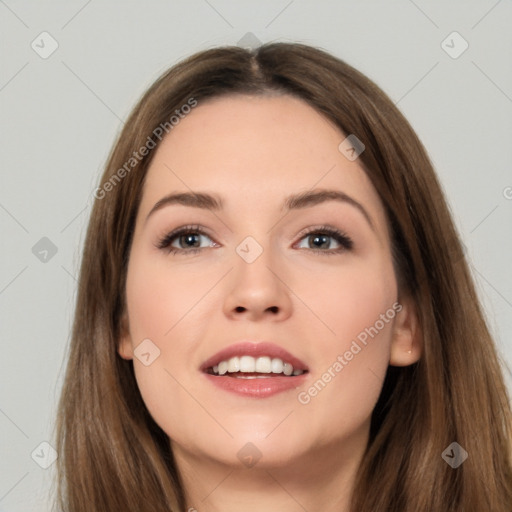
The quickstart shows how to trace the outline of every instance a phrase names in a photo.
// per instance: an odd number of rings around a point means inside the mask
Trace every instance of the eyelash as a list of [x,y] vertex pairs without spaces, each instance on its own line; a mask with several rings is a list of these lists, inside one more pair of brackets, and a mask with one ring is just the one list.
[[[311,228],[306,232],[301,234],[300,240],[312,234],[318,234],[325,235],[332,238],[343,247],[336,249],[325,250],[308,248],[308,250],[329,255],[339,254],[339,253],[352,250],[354,244],[351,238],[343,232],[329,226],[322,226]],[[182,235],[189,234],[196,234],[203,235],[210,238],[199,225],[189,225],[178,228],[169,233],[159,240],[156,247],[163,250],[166,249],[170,254],[183,253],[196,253],[202,251],[205,247],[182,249],[170,246],[174,239]]]

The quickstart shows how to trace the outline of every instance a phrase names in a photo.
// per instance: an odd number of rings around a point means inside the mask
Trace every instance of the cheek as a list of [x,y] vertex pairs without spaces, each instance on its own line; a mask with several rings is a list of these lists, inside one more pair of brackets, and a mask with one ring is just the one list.
[[130,262],[127,280],[127,300],[128,314],[130,321],[130,330],[134,344],[140,339],[147,338],[162,340],[172,338],[175,329],[183,319],[188,320],[188,316],[198,301],[214,283],[216,277],[205,271],[199,274],[191,270],[180,267],[171,268],[165,258],[136,255]]
[[386,260],[368,265],[351,267],[350,271],[332,275],[325,293],[310,294],[309,299],[316,309],[323,313],[322,320],[334,331],[335,335],[325,329],[326,334],[318,344],[319,351],[318,358],[320,362],[310,385],[304,388],[297,398],[299,403],[304,407],[304,414],[320,428],[328,428],[324,435],[336,437],[338,429],[348,431],[355,430],[370,417],[381,390],[383,381],[388,367],[394,320],[400,307],[396,302],[397,292],[396,283],[391,263]]
[[[208,333],[208,323],[204,321],[208,306],[208,296],[198,302],[218,280],[218,274],[207,268],[199,274],[191,269],[171,268],[164,258],[156,258],[134,251],[131,256],[126,288],[130,334],[135,355],[133,361],[136,380],[145,405],[153,418],[167,434],[178,437],[185,443],[187,439],[195,439],[193,432],[197,427],[199,436],[201,422],[183,421],[183,411],[187,411],[187,418],[204,417],[204,412],[192,397],[197,394],[195,377],[191,363],[191,356]],[[143,353],[149,353],[150,364],[146,366],[143,358],[137,358],[137,348],[144,339],[147,347]]]
[[[326,272],[311,271],[298,275],[293,286],[301,300],[310,310],[309,315],[317,324],[317,332],[322,334],[322,339],[329,342],[325,347],[329,353],[333,343],[341,350],[366,329],[374,325],[386,311],[391,308],[397,297],[397,287],[392,265],[389,259],[377,256],[371,260],[363,260]],[[379,330],[382,330],[384,336],[388,330],[379,322]],[[318,322],[312,317],[311,312],[315,313]]]

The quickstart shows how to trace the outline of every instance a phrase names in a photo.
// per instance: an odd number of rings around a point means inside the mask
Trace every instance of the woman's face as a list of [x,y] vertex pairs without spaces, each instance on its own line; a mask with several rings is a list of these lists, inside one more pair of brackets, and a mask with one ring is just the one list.
[[[160,144],[149,168],[137,217],[127,276],[127,331],[119,346],[120,355],[133,361],[139,389],[152,417],[169,436],[177,456],[247,465],[276,466],[338,448],[347,455],[366,442],[370,417],[381,390],[386,370],[398,346],[401,351],[408,342],[400,323],[406,312],[398,298],[384,209],[373,186],[349,148],[342,133],[306,103],[290,96],[272,97],[231,96],[200,103]],[[414,351],[403,358],[397,357],[396,364],[411,364],[419,355]],[[185,233],[169,236],[174,230],[191,225]],[[195,198],[192,194],[206,194],[215,200]],[[300,375],[284,375],[296,369]],[[173,201],[173,194],[184,194]]]

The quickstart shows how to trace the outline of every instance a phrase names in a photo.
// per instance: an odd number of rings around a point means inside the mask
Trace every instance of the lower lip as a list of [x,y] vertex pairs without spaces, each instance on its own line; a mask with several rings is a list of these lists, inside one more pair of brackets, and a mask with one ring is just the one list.
[[279,393],[295,389],[303,383],[307,375],[307,372],[297,376],[283,377],[275,377],[253,378],[252,379],[231,377],[220,376],[204,373],[205,377],[214,385],[222,389],[245,397],[264,398],[272,396]]

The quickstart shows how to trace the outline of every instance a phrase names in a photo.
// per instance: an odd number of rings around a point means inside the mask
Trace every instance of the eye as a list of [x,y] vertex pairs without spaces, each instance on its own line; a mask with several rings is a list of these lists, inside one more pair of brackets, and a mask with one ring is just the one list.
[[[197,226],[184,226],[177,229],[166,235],[158,242],[157,247],[160,249],[165,249],[170,253],[195,253],[200,251],[206,247],[201,247],[201,237],[211,238],[200,228],[202,227],[195,225]],[[209,244],[210,248],[215,244]]]
[[[301,240],[305,240],[307,243],[307,249],[327,255],[337,254],[346,251],[350,251],[353,247],[353,241],[349,236],[337,229],[329,226],[323,226],[319,227],[311,228],[302,236]],[[336,248],[332,248],[332,239],[340,246]]]
[[[303,248],[327,255],[332,255],[351,250],[353,247],[353,241],[349,236],[337,229],[329,226],[321,226],[319,227],[310,228],[307,232],[302,234],[301,240],[307,241],[308,247],[297,247]],[[181,227],[164,236],[157,244],[158,248],[173,254],[180,253],[196,253],[207,247],[212,247],[216,246],[215,241],[206,246],[201,246],[201,237],[211,239],[199,225],[194,226],[190,225]],[[331,247],[333,239],[338,246],[334,248]]]

